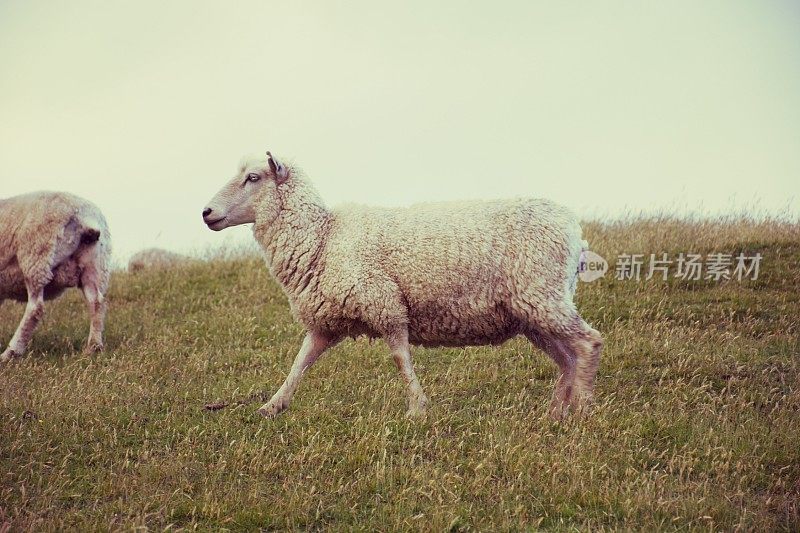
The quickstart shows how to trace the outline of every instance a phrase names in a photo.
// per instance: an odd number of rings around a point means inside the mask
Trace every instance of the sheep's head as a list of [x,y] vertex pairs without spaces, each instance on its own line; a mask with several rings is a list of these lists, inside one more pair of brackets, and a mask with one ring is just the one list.
[[289,178],[289,170],[268,152],[266,158],[253,158],[244,160],[240,167],[239,172],[215,195],[203,210],[203,219],[209,228],[215,231],[219,231],[228,227],[245,224],[256,222],[256,207],[266,201],[271,205],[277,205],[277,202],[269,202],[270,198],[276,196],[277,188]]

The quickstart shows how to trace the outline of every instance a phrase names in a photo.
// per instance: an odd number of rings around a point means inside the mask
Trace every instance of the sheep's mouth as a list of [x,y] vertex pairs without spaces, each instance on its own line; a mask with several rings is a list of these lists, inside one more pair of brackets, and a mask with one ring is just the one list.
[[225,216],[213,221],[207,221],[206,224],[208,228],[217,231],[224,229],[225,226],[220,223],[223,223],[227,218],[227,216]]

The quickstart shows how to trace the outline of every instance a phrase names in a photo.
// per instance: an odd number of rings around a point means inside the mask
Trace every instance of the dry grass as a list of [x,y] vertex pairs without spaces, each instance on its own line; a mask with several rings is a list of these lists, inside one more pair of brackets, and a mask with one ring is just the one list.
[[[291,321],[285,300],[257,258],[232,256],[168,271],[114,274],[106,353],[91,357],[79,354],[88,326],[77,292],[50,304],[27,357],[0,370],[0,521],[18,530],[170,528],[217,529],[451,530],[590,529],[797,530],[800,526],[800,340],[800,234],[797,223],[740,218],[711,221],[660,218],[585,224],[594,249],[610,259],[621,252],[761,252],[764,257],[760,280],[744,282],[619,282],[609,278],[579,287],[579,308],[608,341],[598,377],[598,404],[590,417],[553,425],[545,415],[555,373],[550,361],[519,339],[498,348],[415,350],[416,367],[433,406],[423,422],[406,421],[403,388],[383,345],[362,340],[340,344],[308,374],[290,410],[273,422],[254,416],[255,409],[281,382],[301,339],[301,329]],[[21,314],[21,305],[0,305],[0,339],[8,340]],[[229,407],[211,412],[204,405],[223,400]]]

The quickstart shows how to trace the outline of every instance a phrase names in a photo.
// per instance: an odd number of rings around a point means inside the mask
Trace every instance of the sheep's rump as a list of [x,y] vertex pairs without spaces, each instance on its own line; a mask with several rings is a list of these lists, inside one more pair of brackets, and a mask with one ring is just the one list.
[[104,257],[110,250],[110,239],[106,222],[99,209],[87,200],[67,193],[55,192],[37,192],[5,199],[0,202],[0,300],[8,298],[23,301],[27,301],[26,277],[35,278],[45,284],[44,295],[46,299],[55,298],[68,287],[79,287],[83,263],[91,259],[85,254],[100,246]]
[[[366,322],[367,333],[378,335],[386,322],[407,321],[411,343],[426,345],[477,345],[499,343],[517,334],[542,331],[557,332],[570,327],[575,315],[573,296],[581,249],[585,245],[577,219],[566,209],[546,200],[523,199],[507,201],[424,204],[405,209],[385,209],[351,206],[336,212],[336,220],[330,236],[328,264],[343,280],[336,279],[324,284],[338,286],[334,293],[351,295],[341,302],[345,316]],[[375,301],[382,307],[375,310]]]

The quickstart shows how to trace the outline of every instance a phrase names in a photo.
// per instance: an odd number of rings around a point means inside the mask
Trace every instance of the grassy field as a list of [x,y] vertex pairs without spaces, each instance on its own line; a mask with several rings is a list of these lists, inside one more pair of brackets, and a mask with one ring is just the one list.
[[[290,409],[274,421],[253,414],[282,382],[302,338],[301,328],[291,320],[285,299],[257,257],[223,257],[168,271],[113,275],[106,352],[90,357],[80,353],[88,328],[82,300],[75,290],[49,305],[26,358],[0,368],[0,530],[224,529],[439,530],[607,529],[646,530],[800,530],[800,227],[796,224],[749,220],[684,221],[656,218],[584,225],[593,249],[611,260],[619,253],[759,252],[764,256],[758,281],[616,281],[612,275],[578,288],[578,308],[607,341],[597,380],[597,403],[591,415],[555,424],[546,417],[556,367],[520,338],[498,348],[416,349],[414,365],[432,405],[425,421],[406,420],[404,389],[383,343],[362,340],[342,342],[308,373]],[[0,343],[8,341],[22,313],[21,304],[0,305]],[[228,407],[212,412],[203,406],[224,401]]]

